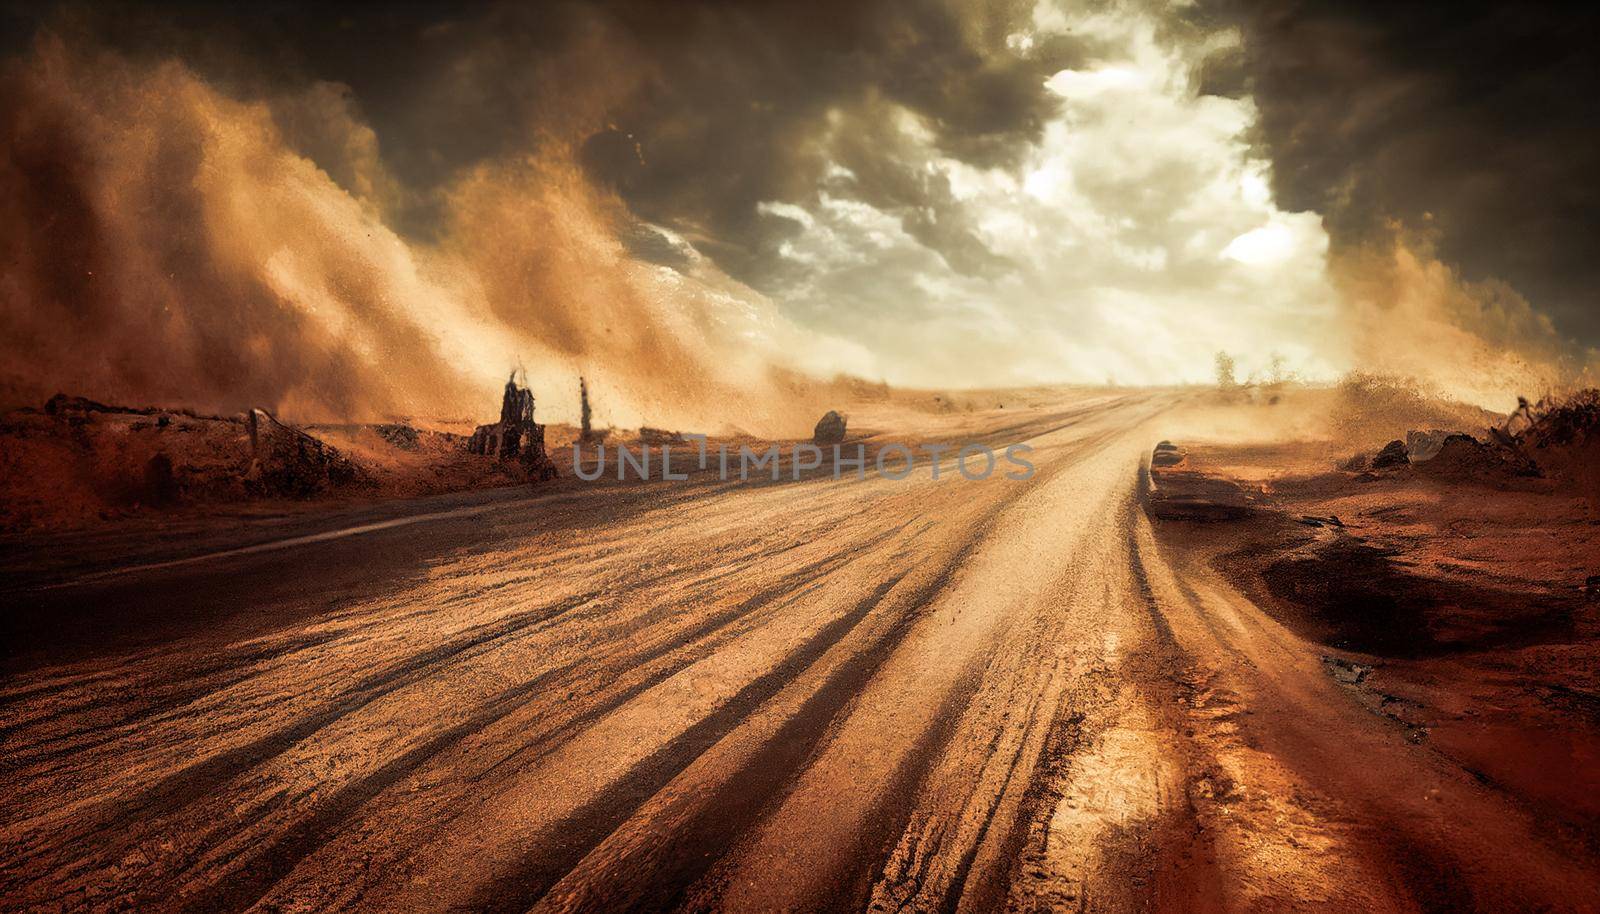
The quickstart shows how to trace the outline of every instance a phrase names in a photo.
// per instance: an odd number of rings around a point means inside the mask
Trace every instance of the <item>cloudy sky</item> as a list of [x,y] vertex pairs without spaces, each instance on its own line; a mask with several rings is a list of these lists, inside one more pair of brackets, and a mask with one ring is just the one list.
[[341,414],[475,409],[477,392],[516,364],[554,387],[583,371],[635,419],[745,397],[754,411],[790,371],[938,387],[1073,382],[1157,383],[1205,380],[1218,349],[1260,372],[1275,358],[1307,378],[1332,378],[1353,367],[1418,375],[1485,402],[1573,377],[1593,362],[1600,326],[1591,292],[1596,266],[1594,17],[1465,2],[1434,13],[1390,4],[1013,0],[665,4],[627,1],[500,5],[267,3],[229,11],[202,4],[5,6],[0,236],[16,254],[0,267],[0,341],[12,357],[1,383],[16,398],[73,382],[108,396],[246,401]]

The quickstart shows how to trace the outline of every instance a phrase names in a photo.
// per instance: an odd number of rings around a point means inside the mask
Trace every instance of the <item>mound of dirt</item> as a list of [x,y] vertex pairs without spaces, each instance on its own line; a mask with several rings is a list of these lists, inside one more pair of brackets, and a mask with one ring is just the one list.
[[1156,444],[1151,457],[1148,491],[1144,494],[1147,514],[1157,519],[1211,522],[1242,519],[1253,514],[1258,493],[1230,479],[1186,466],[1187,451],[1167,440]]
[[1340,532],[1331,532],[1267,559],[1258,572],[1269,593],[1304,612],[1298,623],[1304,634],[1331,646],[1380,656],[1401,657],[1432,656],[1541,641],[1569,628],[1579,601],[1575,594],[1555,591],[1541,593],[1499,588],[1485,582],[1464,583],[1414,573],[1402,559],[1401,551],[1372,545]]
[[1425,476],[1491,485],[1502,484],[1518,476],[1538,476],[1538,468],[1514,450],[1487,445],[1468,435],[1452,434],[1445,438],[1434,455],[1428,460],[1414,464],[1416,471]]
[[70,526],[123,515],[142,508],[191,501],[227,501],[249,497],[244,478],[254,456],[243,417],[200,416],[189,412],[115,407],[58,394],[42,410],[22,409],[0,417],[0,529]]
[[1588,500],[1596,511],[1600,511],[1600,390],[1588,389],[1556,404],[1542,403],[1533,409],[1533,420],[1528,427],[1514,438],[1515,445],[1547,475],[1560,481]]

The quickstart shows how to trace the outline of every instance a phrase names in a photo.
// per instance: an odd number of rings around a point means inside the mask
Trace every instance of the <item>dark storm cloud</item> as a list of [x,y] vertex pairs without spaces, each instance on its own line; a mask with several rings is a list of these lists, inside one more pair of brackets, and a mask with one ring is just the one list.
[[[735,275],[759,285],[776,267],[773,249],[793,227],[756,211],[761,201],[809,202],[830,163],[854,172],[853,194],[903,218],[907,231],[938,250],[960,269],[982,272],[995,269],[1001,259],[984,249],[950,204],[948,187],[913,170],[916,164],[896,155],[899,138],[886,128],[899,107],[919,114],[944,153],[977,164],[1004,164],[1037,137],[1053,106],[1042,82],[1074,56],[1065,42],[1054,40],[1021,56],[1006,47],[1006,38],[1028,24],[1030,3],[996,3],[982,8],[922,2],[705,5],[621,7],[612,11],[635,50],[650,62],[642,86],[613,113],[615,129],[592,139],[585,158],[598,178],[616,187],[642,217],[689,229],[697,244]],[[842,148],[821,148],[823,137],[843,136]]]
[[[877,127],[899,106],[919,114],[947,155],[978,164],[1005,164],[1037,136],[1053,105],[1042,81],[1075,58],[1071,45],[1057,36],[1017,54],[1006,39],[1028,25],[1033,4],[1016,0],[971,4],[918,0],[753,3],[598,1],[525,5],[261,3],[242,6],[74,4],[39,12],[17,4],[6,13],[12,23],[78,31],[127,54],[180,57],[219,87],[239,97],[281,92],[286,85],[326,82],[350,88],[346,105],[374,128],[386,173],[394,176],[392,221],[408,232],[424,236],[436,228],[437,189],[464,167],[557,137],[582,143],[582,160],[596,180],[616,189],[640,218],[672,226],[739,278],[761,285],[785,227],[757,214],[758,202],[811,200],[829,159],[818,141],[829,131],[829,115]],[[908,230],[964,270],[989,273],[1003,265],[961,222],[940,182],[907,172],[891,148],[863,149],[852,153],[860,197],[903,217]],[[584,123],[566,122],[565,97],[582,86],[551,86],[561,80],[614,80],[624,86]],[[316,134],[284,124],[285,136],[339,178]],[[585,69],[554,75],[543,65],[585,44],[596,51]]]
[[1244,26],[1246,72],[1260,111],[1259,136],[1273,162],[1277,199],[1285,208],[1321,211],[1336,244],[1349,245],[1382,237],[1390,220],[1436,233],[1439,253],[1471,279],[1497,278],[1508,282],[1553,318],[1561,332],[1591,345],[1600,343],[1600,258],[1594,254],[1600,231],[1600,10],[1579,5],[1464,2],[1433,4],[1331,0],[1326,2],[1246,3],[1232,10]]

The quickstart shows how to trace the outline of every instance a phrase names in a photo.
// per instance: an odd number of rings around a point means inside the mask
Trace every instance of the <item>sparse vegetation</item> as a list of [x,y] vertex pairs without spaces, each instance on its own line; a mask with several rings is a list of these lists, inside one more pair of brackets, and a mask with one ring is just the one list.
[[1228,352],[1219,350],[1215,357],[1215,374],[1218,390],[1225,392],[1231,392],[1239,386],[1236,379],[1236,366],[1234,358]]

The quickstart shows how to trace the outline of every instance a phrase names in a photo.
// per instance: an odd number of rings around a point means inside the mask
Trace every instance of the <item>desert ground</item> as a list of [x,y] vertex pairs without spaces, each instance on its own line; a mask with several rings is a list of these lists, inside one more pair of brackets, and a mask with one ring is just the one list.
[[1600,652],[1592,585],[1600,544],[1593,504],[1552,478],[1369,464],[1393,429],[1326,422],[1328,391],[1229,401],[1206,389],[1063,389],[849,403],[852,441],[1028,443],[1033,477],[965,480],[947,455],[937,480],[925,459],[909,479],[812,473],[780,480],[580,481],[504,485],[306,506],[194,512],[12,533],[0,551],[4,625],[0,906],[8,910],[275,911],[1600,911]]

